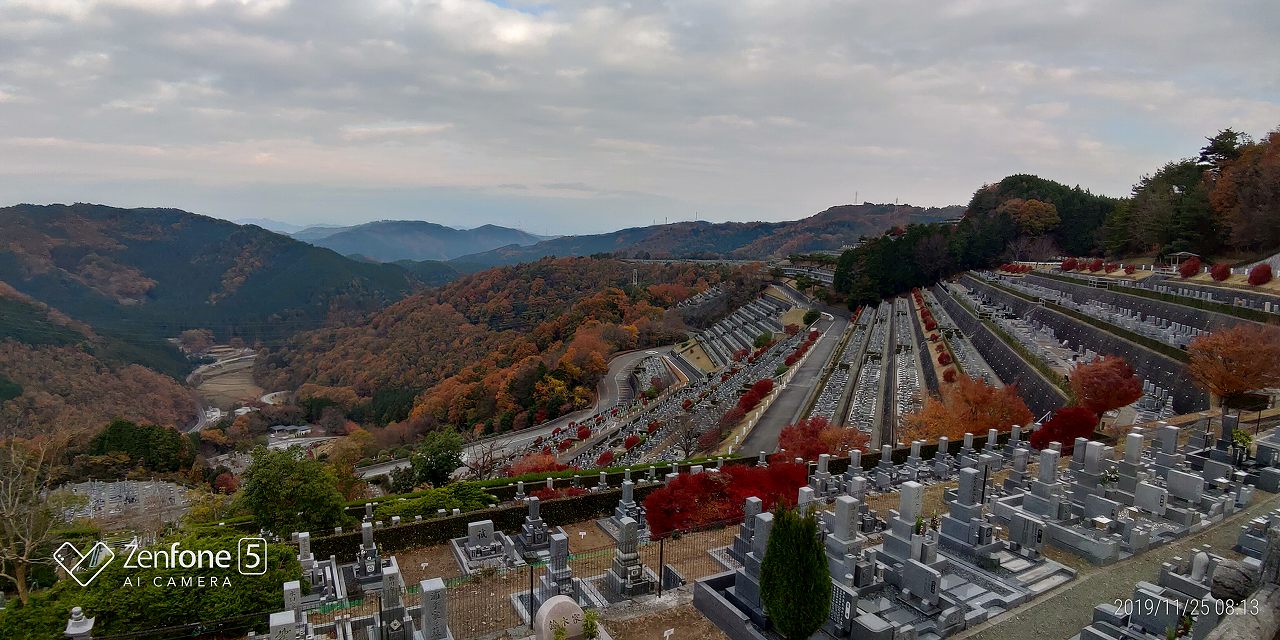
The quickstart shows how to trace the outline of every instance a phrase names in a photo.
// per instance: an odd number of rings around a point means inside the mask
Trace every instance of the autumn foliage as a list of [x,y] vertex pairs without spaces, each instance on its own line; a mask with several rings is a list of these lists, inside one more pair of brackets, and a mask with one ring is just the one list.
[[943,389],[940,397],[934,396],[927,398],[922,408],[916,412],[904,416],[904,440],[928,440],[943,436],[958,440],[965,433],[983,433],[992,428],[1007,432],[1013,424],[1028,425],[1033,421],[1033,416],[1025,403],[1018,395],[1015,386],[1009,385],[1002,388],[993,387],[982,380],[959,374],[956,381]]
[[569,468],[569,466],[561,463],[551,453],[536,453],[527,455],[515,461],[508,469],[506,475],[513,477],[528,474],[561,471]]
[[615,456],[613,450],[606,450],[596,459],[596,467],[608,467],[613,461]]
[[639,435],[632,434],[626,437],[624,441],[624,448],[628,450],[632,449],[640,443],[641,439]]
[[831,425],[826,418],[817,417],[802,420],[783,429],[780,435],[778,446],[780,450],[786,452],[777,454],[779,460],[790,460],[797,457],[807,460],[816,460],[818,456],[825,453],[838,456],[846,455],[854,449],[865,451],[869,443],[869,436],[858,429]]
[[1089,261],[1087,267],[1090,272],[1097,272],[1102,270],[1104,265],[1103,259],[1096,258]]
[[1090,437],[1098,420],[1098,415],[1082,407],[1068,407],[1057,410],[1052,419],[1045,423],[1031,435],[1030,440],[1032,446],[1038,449],[1047,448],[1051,442],[1059,442],[1062,446],[1062,454],[1068,454],[1073,450],[1075,437]]
[[1130,275],[1134,274],[1136,271],[1136,266],[1132,264],[1126,264],[1123,270],[1125,274]]
[[1230,265],[1223,263],[1218,263],[1211,266],[1210,274],[1213,279],[1220,282],[1229,279],[1232,273]]
[[1083,364],[1077,364],[1070,373],[1069,382],[1077,404],[1096,414],[1100,414],[1132,404],[1143,396],[1142,383],[1132,366],[1120,356],[1108,356]]
[[1076,258],[1068,258],[1063,260],[1060,266],[1062,271],[1074,271],[1077,267],[1079,263]]
[[1255,266],[1249,271],[1248,278],[1249,284],[1257,286],[1270,282],[1273,276],[1273,271],[1270,263],[1263,263]]
[[1201,260],[1197,257],[1193,256],[1182,262],[1180,264],[1178,268],[1179,275],[1184,278],[1189,278],[1199,274],[1202,266]]
[[947,383],[952,383],[956,381],[957,377],[957,371],[953,368],[949,368],[944,371],[943,376],[943,381]]
[[1203,387],[1224,400],[1243,393],[1264,388],[1280,386],[1280,327],[1243,322],[1230,328],[1194,338],[1187,348],[1189,359],[1188,372]]
[[807,484],[807,467],[793,463],[779,462],[763,467],[736,464],[726,465],[720,472],[682,473],[667,484],[651,493],[643,500],[652,537],[662,537],[673,531],[685,530],[709,524],[741,519],[743,515],[742,507],[746,498],[754,496],[762,499],[764,510],[771,510],[779,501],[789,505],[794,505],[798,489]]

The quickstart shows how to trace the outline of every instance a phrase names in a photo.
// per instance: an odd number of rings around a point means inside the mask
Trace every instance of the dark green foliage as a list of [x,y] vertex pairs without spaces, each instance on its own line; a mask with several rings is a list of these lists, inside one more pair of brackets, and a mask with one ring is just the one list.
[[270,450],[260,447],[253,452],[253,461],[245,473],[237,500],[240,506],[249,512],[261,526],[281,536],[286,536],[293,532],[329,530],[349,520],[344,511],[345,502],[337,487],[337,482],[330,469],[321,462],[303,457],[297,450]]
[[1112,198],[1095,195],[1077,186],[1073,187],[1032,175],[1020,174],[1007,177],[995,184],[986,186],[978,190],[970,201],[966,218],[983,217],[994,212],[1002,204],[1011,198],[1033,199],[1054,204],[1060,218],[1060,224],[1049,233],[1056,245],[1069,255],[1085,255],[1093,252],[1097,244],[1098,232],[1118,201]]
[[1206,138],[1208,144],[1201,149],[1198,161],[1199,165],[1209,170],[1216,171],[1220,170],[1223,165],[1240,157],[1243,148],[1254,143],[1249,135],[1226,128],[1218,132],[1215,136]]
[[461,271],[448,263],[432,260],[413,261],[409,260],[402,260],[392,263],[403,268],[426,286],[437,286],[449,283],[461,276]]
[[492,495],[484,492],[482,488],[474,483],[460,482],[445,487],[427,490],[416,497],[403,500],[385,501],[379,504],[375,511],[375,519],[390,521],[392,516],[401,516],[402,520],[412,520],[415,516],[434,517],[439,509],[450,511],[455,508],[468,512],[484,508],[488,505],[497,503],[498,499]]
[[774,511],[774,519],[764,560],[761,565],[760,591],[765,610],[774,629],[789,640],[806,640],[821,627],[829,612],[832,586],[828,566],[819,535],[816,519],[812,514],[802,515],[794,510],[781,507]]
[[114,420],[90,441],[87,453],[95,456],[122,452],[148,470],[160,472],[175,472],[190,467],[194,458],[194,451],[188,438],[180,432],[172,428],[154,425],[138,425],[125,420]]
[[1223,245],[1224,232],[1210,206],[1207,187],[1204,181],[1204,168],[1192,158],[1166,164],[1153,174],[1144,176],[1135,184],[1130,205],[1118,211],[1119,219],[1109,221],[1105,230],[1104,246],[1120,255],[1153,251],[1160,255],[1181,251],[1188,251],[1205,255],[1219,251]]
[[411,456],[411,465],[418,483],[426,482],[436,486],[441,486],[449,482],[451,474],[462,465],[463,440],[457,432],[447,429],[428,433]]
[[802,319],[803,324],[809,325],[816,321],[820,317],[820,313],[816,308],[807,310]]
[[0,374],[0,403],[17,397],[21,395],[23,390],[21,386],[15,382]]
[[357,423],[385,425],[394,422],[399,422],[408,418],[413,406],[414,399],[419,391],[412,389],[389,387],[382,387],[375,390],[368,402],[353,409],[349,417]]
[[[239,632],[230,635],[244,637],[246,629],[265,626],[267,612],[279,610],[283,605],[281,583],[301,578],[301,571],[295,550],[286,545],[268,544],[266,574],[259,576],[241,576],[234,570],[161,569],[149,570],[125,568],[124,558],[117,558],[86,588],[64,579],[51,589],[34,594],[28,606],[13,601],[0,612],[0,636],[6,638],[61,639],[70,609],[75,606],[83,607],[86,616],[96,617],[94,636],[135,632],[192,622],[217,621],[244,616],[251,616],[238,626],[226,629]],[[237,551],[237,537],[222,532],[165,539],[162,544],[179,541],[183,549],[229,550],[234,558]],[[213,588],[167,586],[168,579],[201,575],[217,578],[230,575],[231,586]],[[203,633],[219,637],[215,628],[204,628]],[[155,586],[153,580],[159,578],[162,586]],[[136,586],[124,586],[127,578]]]
[[771,334],[767,333],[763,333],[754,338],[753,346],[758,349],[767,346],[773,339]]

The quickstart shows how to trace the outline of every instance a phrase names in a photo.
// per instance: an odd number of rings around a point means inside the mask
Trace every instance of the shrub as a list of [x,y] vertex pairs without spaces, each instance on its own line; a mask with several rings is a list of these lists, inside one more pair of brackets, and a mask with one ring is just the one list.
[[581,440],[585,440],[591,437],[593,431],[588,427],[584,425],[577,428],[577,439]]
[[607,467],[614,461],[614,454],[612,450],[606,450],[596,459],[596,467]]
[[943,381],[947,383],[954,383],[957,377],[957,373],[955,369],[951,368],[944,371],[943,377]]
[[723,428],[728,428],[734,426],[744,418],[746,412],[740,407],[734,407],[724,414],[720,419],[718,425]]
[[1115,272],[1120,267],[1114,263],[1108,263],[1104,265],[1104,271],[1109,274]]
[[937,322],[931,319],[926,321],[924,327],[926,331],[935,331],[937,328]]
[[937,342],[940,338],[939,334],[934,333],[929,336],[928,340],[931,342]]
[[1257,286],[1270,282],[1273,276],[1272,268],[1270,264],[1266,263],[1255,265],[1249,272],[1248,279],[1249,284]]
[[513,463],[508,469],[506,475],[514,477],[526,474],[559,471],[567,469],[569,465],[561,464],[549,451],[544,449],[543,453],[526,455]]
[[952,358],[949,353],[942,353],[938,356],[937,360],[940,365],[944,366],[948,365],[952,362]]
[[1072,271],[1076,269],[1078,265],[1077,259],[1073,258],[1068,258],[1063,260],[1060,266],[1062,271]]
[[1090,272],[1097,272],[1102,270],[1104,265],[1103,259],[1096,258],[1089,261],[1087,267]]
[[647,433],[652,434],[659,430],[662,426],[661,422],[657,421],[653,421],[649,423],[647,429]]
[[624,441],[624,448],[628,450],[632,449],[640,443],[641,439],[639,435],[633,434],[626,437]]
[[573,447],[574,440],[570,439],[565,439],[560,442],[557,446],[557,451],[563,452]]
[[1128,264],[1124,266],[1124,273],[1130,275],[1134,274],[1136,271],[1136,266],[1132,264]]
[[1198,257],[1192,257],[1180,263],[1178,270],[1181,277],[1185,278],[1189,278],[1196,275],[1200,272],[1202,264]]
[[1227,280],[1232,274],[1231,268],[1228,264],[1222,263],[1217,263],[1212,266],[1210,272],[1211,276],[1214,280],[1219,282]]
[[765,609],[774,628],[789,640],[807,640],[824,624],[829,613],[832,584],[823,544],[819,540],[817,521],[812,513],[802,515],[793,509],[774,509],[774,519],[765,556],[761,565],[760,593]]
[[589,493],[586,489],[579,487],[548,488],[544,487],[539,489],[530,491],[529,496],[536,497],[542,502],[558,498],[581,496]]
[[643,500],[652,537],[661,537],[673,531],[684,530],[704,525],[742,518],[745,498],[754,496],[762,499],[764,509],[771,509],[778,504],[794,504],[798,488],[807,484],[807,467],[792,463],[781,462],[762,467],[728,463],[719,473],[680,474],[665,486],[656,489]]
[[1092,434],[1098,422],[1098,416],[1091,411],[1081,407],[1068,407],[1057,410],[1051,420],[1044,424],[1032,434],[1030,439],[1032,446],[1038,449],[1047,448],[1050,443],[1056,441],[1062,443],[1062,452],[1065,456],[1073,450],[1075,437],[1087,437]]

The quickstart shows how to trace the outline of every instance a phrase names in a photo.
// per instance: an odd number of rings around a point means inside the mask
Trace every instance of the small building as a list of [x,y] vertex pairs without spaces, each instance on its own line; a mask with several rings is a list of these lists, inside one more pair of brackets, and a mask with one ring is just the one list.
[[272,437],[288,438],[305,436],[310,434],[312,429],[311,425],[278,425],[270,428],[270,433]]

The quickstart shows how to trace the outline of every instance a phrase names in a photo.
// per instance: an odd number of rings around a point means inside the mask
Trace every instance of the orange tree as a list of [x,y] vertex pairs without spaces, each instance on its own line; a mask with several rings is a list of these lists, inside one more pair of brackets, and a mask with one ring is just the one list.
[[1240,323],[1231,328],[1195,338],[1188,346],[1189,365],[1188,371],[1198,384],[1217,396],[1224,411],[1229,400],[1246,392],[1280,385],[1280,327],[1247,323]]
[[1069,375],[1069,383],[1077,405],[1099,415],[1131,404],[1142,397],[1142,383],[1132,366],[1120,356],[1106,356],[1089,363],[1075,365]]
[[1015,385],[1008,385],[1002,388],[993,387],[982,380],[959,374],[955,382],[945,387],[941,395],[928,397],[921,409],[904,417],[904,440],[928,440],[943,436],[955,439],[962,437],[964,433],[984,433],[992,427],[1005,432],[1014,424],[1029,425],[1034,418],[1024,401],[1018,396]]

